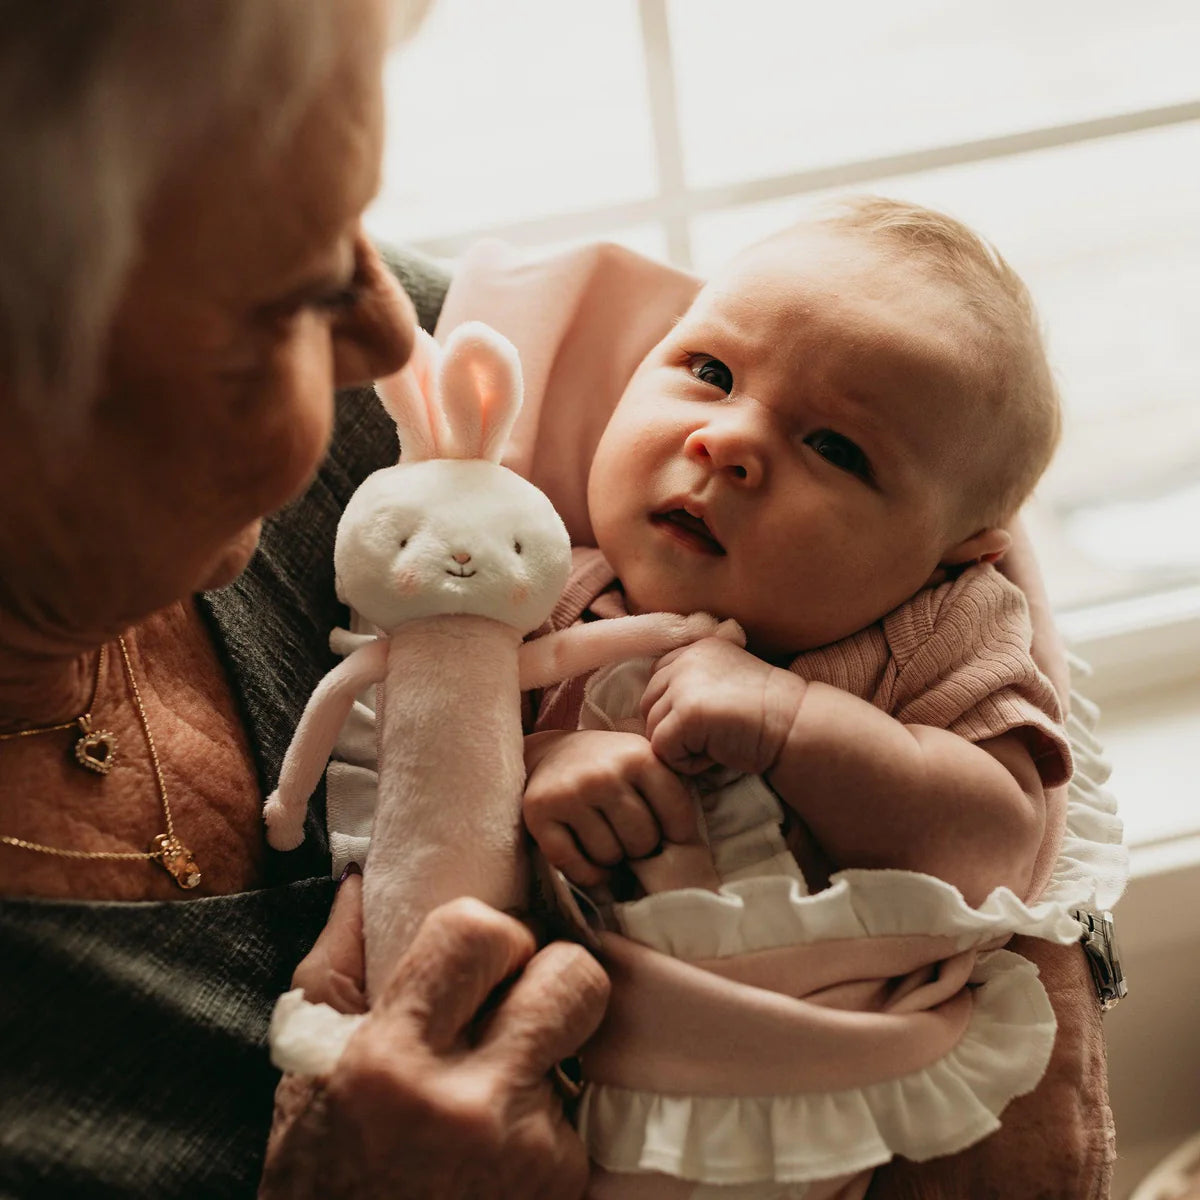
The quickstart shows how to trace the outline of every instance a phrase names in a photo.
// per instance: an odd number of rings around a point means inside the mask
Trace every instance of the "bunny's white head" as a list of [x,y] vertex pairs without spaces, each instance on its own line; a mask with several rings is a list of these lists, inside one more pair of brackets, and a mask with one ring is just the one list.
[[456,329],[442,352],[431,339],[423,339],[415,362],[380,385],[381,396],[398,426],[402,450],[401,464],[375,472],[353,494],[339,524],[334,556],[339,597],[374,624],[389,632],[404,621],[441,614],[467,614],[489,617],[528,634],[549,616],[571,569],[569,535],[546,495],[497,461],[521,403],[521,377],[515,348],[491,328],[474,322]]

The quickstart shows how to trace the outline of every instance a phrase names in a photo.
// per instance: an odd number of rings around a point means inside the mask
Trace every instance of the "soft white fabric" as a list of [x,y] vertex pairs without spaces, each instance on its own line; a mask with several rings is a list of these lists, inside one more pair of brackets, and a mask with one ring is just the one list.
[[305,999],[302,990],[295,989],[281,995],[275,1005],[268,1032],[272,1063],[281,1071],[312,1076],[327,1074],[334,1068],[344,1049],[346,1043],[365,1018],[360,1014],[344,1014],[323,1003],[311,1003]]

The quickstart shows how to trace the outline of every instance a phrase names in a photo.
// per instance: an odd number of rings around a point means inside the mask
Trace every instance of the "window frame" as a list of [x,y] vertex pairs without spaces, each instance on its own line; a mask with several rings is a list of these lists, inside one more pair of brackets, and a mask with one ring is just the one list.
[[[436,258],[453,259],[480,238],[495,237],[515,245],[535,246],[608,236],[616,229],[638,226],[660,229],[671,263],[686,270],[694,264],[690,223],[696,218],[730,209],[941,168],[975,163],[1200,120],[1200,99],[1164,106],[1132,109],[1091,119],[1030,127],[1003,134],[714,186],[690,186],[686,179],[677,82],[673,65],[668,0],[636,0],[651,126],[656,185],[652,196],[519,221],[484,224],[451,235],[415,240],[413,247]],[[1086,691],[1099,702],[1109,703],[1161,685],[1195,677],[1200,659],[1200,584],[1055,613],[1070,648],[1093,668]]]

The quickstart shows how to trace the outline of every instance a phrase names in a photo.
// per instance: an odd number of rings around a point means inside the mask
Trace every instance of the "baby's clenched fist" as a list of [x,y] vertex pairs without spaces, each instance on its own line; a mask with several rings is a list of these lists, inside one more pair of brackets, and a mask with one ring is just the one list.
[[663,762],[682,774],[697,774],[718,765],[744,774],[764,774],[776,763],[802,707],[806,684],[799,676],[764,662],[727,640],[713,636],[677,650],[659,660],[642,699],[641,709],[652,749]]
[[701,840],[697,810],[687,785],[657,757],[646,738],[639,734],[600,730],[537,734],[526,739],[526,759],[529,772],[523,806],[525,824],[549,863],[581,887],[595,886],[607,880],[610,869],[623,861],[640,859],[657,852],[666,843],[700,844]]

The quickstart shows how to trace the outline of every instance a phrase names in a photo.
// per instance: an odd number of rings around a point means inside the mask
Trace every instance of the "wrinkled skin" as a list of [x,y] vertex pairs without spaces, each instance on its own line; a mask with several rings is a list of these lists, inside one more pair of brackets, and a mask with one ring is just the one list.
[[[579,947],[556,942],[533,957],[535,942],[527,928],[473,900],[445,904],[427,919],[368,1018],[352,1038],[331,1077],[316,1081],[285,1077],[277,1093],[275,1119],[260,1195],[264,1197],[395,1197],[399,1200],[524,1197],[534,1200],[578,1200],[587,1178],[587,1156],[568,1124],[546,1073],[594,1031],[603,1012],[609,984],[600,965]],[[360,879],[352,877],[343,884],[325,933],[293,979],[309,997],[351,1012],[364,1009]],[[522,968],[524,973],[498,998],[494,990]]]

